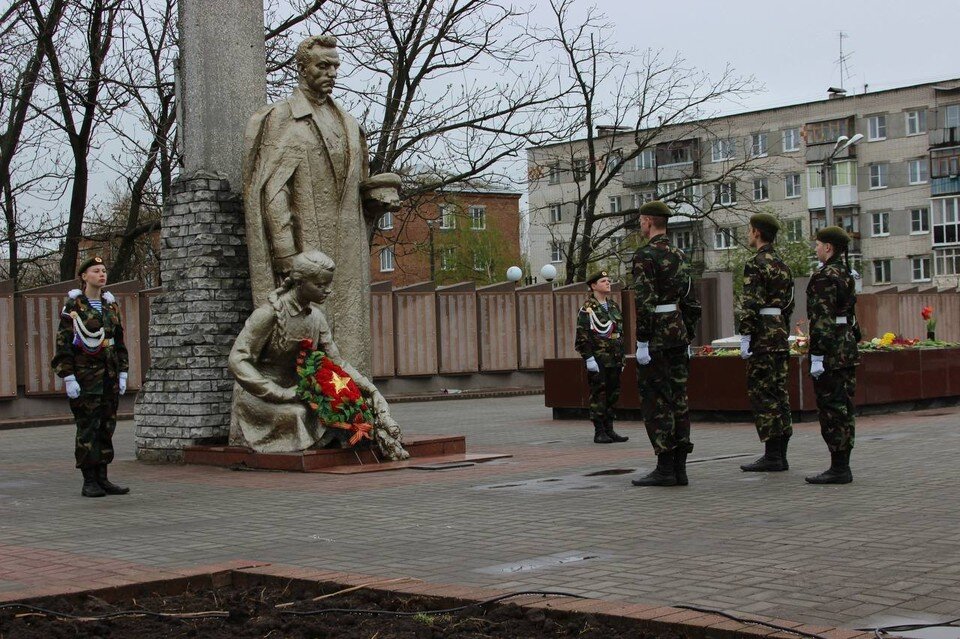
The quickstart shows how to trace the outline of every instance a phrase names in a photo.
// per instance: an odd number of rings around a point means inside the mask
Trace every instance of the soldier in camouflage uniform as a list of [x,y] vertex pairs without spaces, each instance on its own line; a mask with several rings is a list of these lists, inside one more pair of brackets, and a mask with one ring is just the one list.
[[842,228],[832,226],[820,230],[817,235],[816,254],[822,265],[811,277],[807,289],[807,313],[810,324],[810,336],[809,349],[813,381],[822,435],[831,454],[831,467],[821,474],[805,478],[807,482],[815,484],[844,484],[853,481],[849,461],[855,438],[854,396],[856,382],[855,373],[859,360],[858,343],[861,336],[855,313],[856,296],[855,283],[847,264],[849,236]]
[[63,379],[76,424],[75,457],[84,479],[81,495],[88,497],[101,497],[108,494],[126,494],[130,489],[113,484],[108,478],[107,467],[114,457],[112,437],[115,430],[119,396],[125,393],[128,367],[128,355],[123,339],[123,331],[119,309],[113,296],[102,288],[106,285],[106,267],[100,257],[93,257],[83,262],[77,270],[85,288],[72,290],[61,313],[56,352],[52,363],[57,375]]
[[764,455],[752,463],[739,466],[746,472],[775,472],[789,470],[786,454],[789,439],[792,434],[792,422],[787,383],[790,317],[794,307],[794,284],[790,270],[773,248],[772,244],[780,227],[776,218],[769,214],[761,213],[751,217],[749,231],[750,246],[758,251],[744,266],[741,325],[741,355],[747,362],[747,388],[758,434],[765,447]]
[[625,442],[630,438],[615,433],[613,426],[615,405],[620,395],[620,379],[624,362],[623,319],[621,310],[614,300],[609,299],[612,282],[606,271],[601,270],[591,275],[586,282],[592,293],[578,312],[575,346],[579,354],[584,358],[590,391],[590,416],[595,428],[594,443],[602,444]]
[[631,481],[635,486],[664,486],[687,485],[686,458],[692,450],[687,395],[687,383],[689,371],[689,344],[693,338],[701,309],[692,294],[692,283],[688,265],[681,250],[671,245],[666,233],[667,220],[672,213],[663,202],[653,201],[640,208],[640,231],[649,241],[635,253],[632,268],[636,306],[638,383],[645,426],[658,460],[656,469],[644,477]]

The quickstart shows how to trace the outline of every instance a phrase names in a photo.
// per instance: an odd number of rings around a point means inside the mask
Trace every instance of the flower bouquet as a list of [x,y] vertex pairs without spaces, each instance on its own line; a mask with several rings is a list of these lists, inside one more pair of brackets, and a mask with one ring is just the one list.
[[930,306],[924,306],[921,311],[921,315],[926,323],[927,340],[936,340],[935,332],[937,321],[933,316],[935,310]]

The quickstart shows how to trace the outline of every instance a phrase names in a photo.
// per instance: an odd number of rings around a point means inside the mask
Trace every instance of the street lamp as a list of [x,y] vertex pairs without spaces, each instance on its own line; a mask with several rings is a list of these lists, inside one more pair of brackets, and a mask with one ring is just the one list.
[[863,135],[859,133],[850,138],[844,135],[839,136],[833,150],[830,154],[824,161],[823,172],[822,177],[824,182],[825,194],[825,216],[826,226],[832,226],[834,222],[833,217],[832,188],[832,173],[834,160],[839,153],[858,143],[863,139]]
[[426,221],[428,228],[428,239],[429,261],[429,268],[430,280],[431,282],[435,281],[435,256],[434,233],[434,228],[437,220],[430,219]]

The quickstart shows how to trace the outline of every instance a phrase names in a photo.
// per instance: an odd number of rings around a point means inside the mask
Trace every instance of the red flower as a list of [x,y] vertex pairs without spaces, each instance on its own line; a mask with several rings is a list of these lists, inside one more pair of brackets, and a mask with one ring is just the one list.
[[321,367],[316,373],[315,377],[325,395],[331,398],[331,407],[337,408],[341,402],[354,402],[360,399],[361,395],[359,389],[354,381],[343,369],[335,364],[329,358],[323,358]]
[[925,320],[929,320],[932,318],[934,310],[932,306],[924,306],[921,312],[922,318]]
[[301,350],[313,350],[313,339],[306,338],[299,341],[299,346]]

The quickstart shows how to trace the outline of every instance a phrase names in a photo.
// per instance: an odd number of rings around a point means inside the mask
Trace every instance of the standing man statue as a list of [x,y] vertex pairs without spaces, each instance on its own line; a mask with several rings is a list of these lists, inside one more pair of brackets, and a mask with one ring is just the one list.
[[337,264],[338,275],[328,305],[327,317],[342,356],[365,374],[370,374],[369,237],[376,220],[385,212],[399,209],[399,177],[393,173],[369,177],[367,142],[358,122],[331,99],[340,63],[334,36],[311,36],[299,45],[295,57],[299,72],[299,85],[289,98],[261,109],[249,121],[245,135],[244,192],[246,227],[254,305],[259,308],[289,273],[293,256],[311,248],[323,251]]
[[789,268],[774,250],[772,244],[780,228],[779,222],[771,214],[759,213],[751,217],[749,227],[749,244],[758,252],[744,265],[742,308],[742,317],[740,322],[741,354],[747,364],[747,388],[758,434],[765,447],[764,455],[754,462],[739,466],[744,472],[776,472],[789,470],[786,454],[788,442],[792,434],[792,423],[789,397],[787,386],[790,317],[794,307],[794,284]]
[[671,244],[666,232],[670,209],[662,201],[645,203],[640,209],[640,231],[649,241],[635,253],[632,267],[636,303],[637,375],[645,426],[658,460],[656,469],[644,477],[631,481],[634,486],[664,486],[687,485],[686,458],[692,448],[687,393],[690,357],[689,349],[700,315],[700,307],[692,295],[692,281],[689,266],[682,251]]

